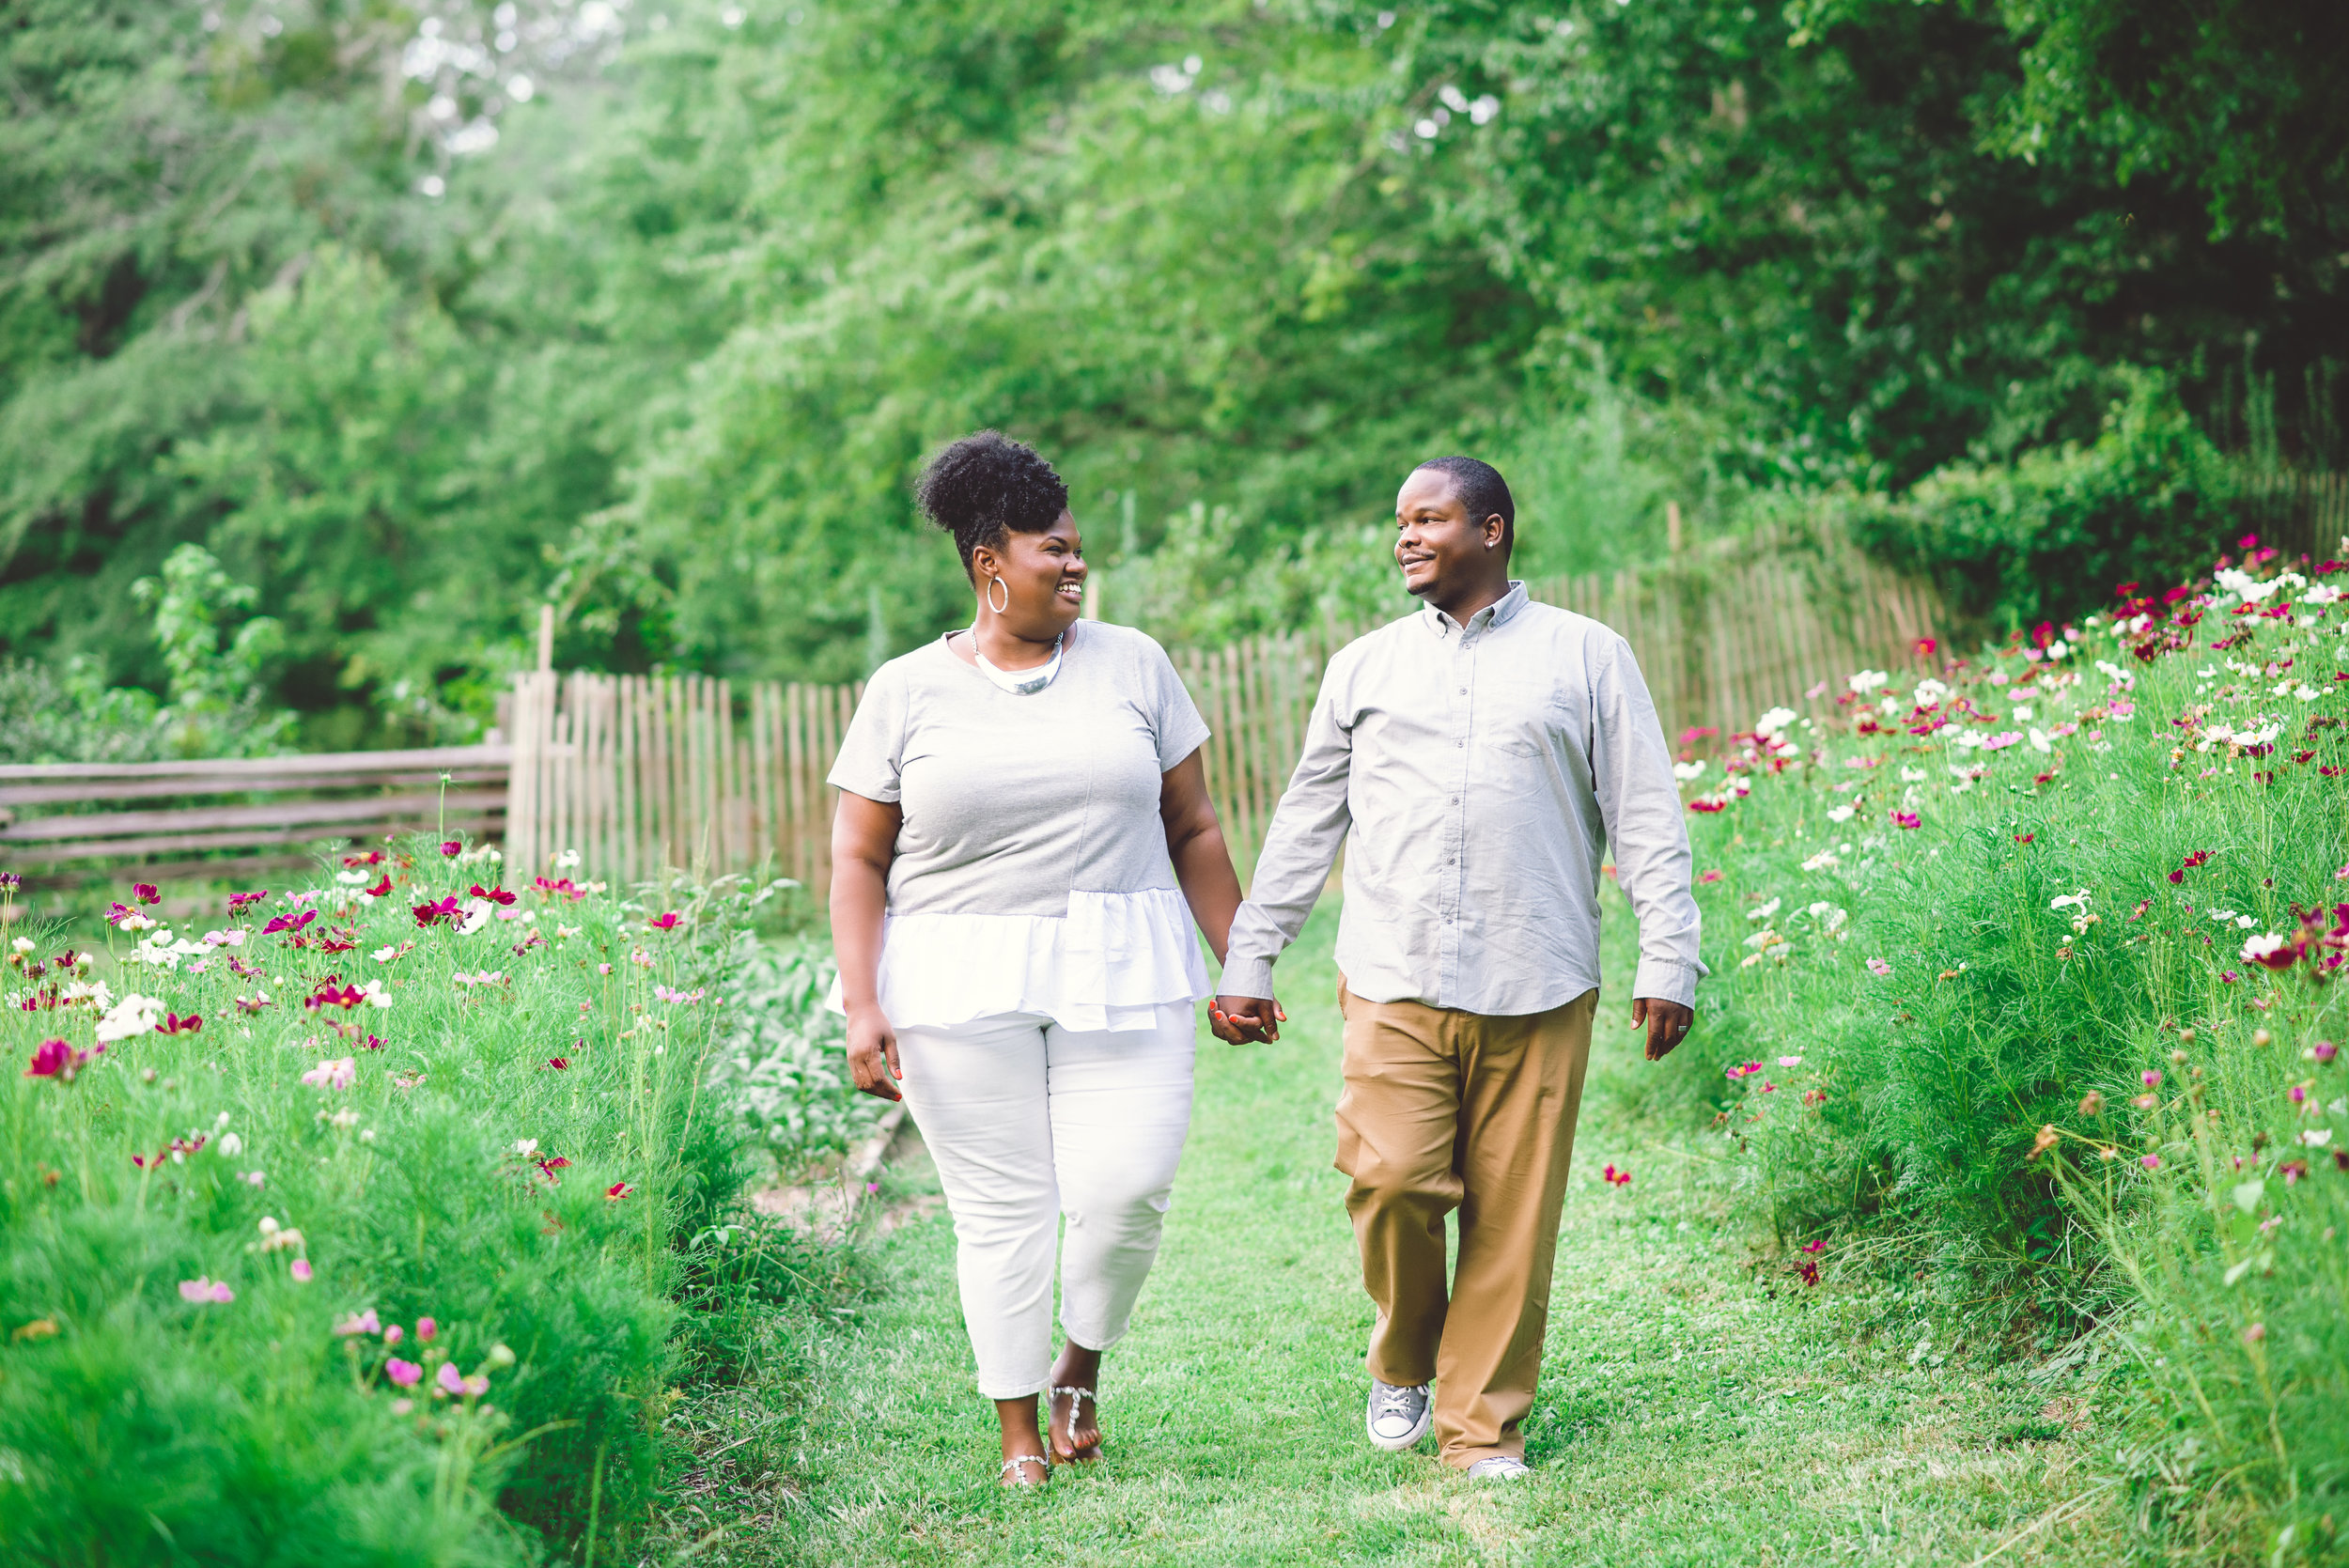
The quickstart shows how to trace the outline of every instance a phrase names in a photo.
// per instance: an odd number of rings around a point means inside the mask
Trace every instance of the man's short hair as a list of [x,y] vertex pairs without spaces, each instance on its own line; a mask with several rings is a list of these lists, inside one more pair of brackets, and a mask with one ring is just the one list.
[[1501,547],[1505,551],[1513,550],[1515,507],[1511,492],[1501,474],[1486,462],[1469,457],[1456,455],[1437,458],[1422,462],[1414,472],[1433,470],[1445,474],[1450,479],[1453,496],[1468,510],[1470,520],[1479,523],[1488,516],[1499,515],[1504,522]]

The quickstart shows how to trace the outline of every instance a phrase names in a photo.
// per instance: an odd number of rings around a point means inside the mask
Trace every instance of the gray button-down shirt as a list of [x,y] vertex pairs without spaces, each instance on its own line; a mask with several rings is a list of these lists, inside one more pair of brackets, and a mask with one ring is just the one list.
[[1598,886],[1604,851],[1611,839],[1618,882],[1638,917],[1641,953],[1632,994],[1691,1004],[1702,967],[1688,840],[1660,722],[1627,644],[1602,623],[1532,600],[1515,582],[1506,597],[1459,624],[1430,605],[1357,641],[1331,657],[1309,722],[1304,753],[1282,800],[1231,934],[1222,994],[1271,996],[1271,962],[1299,934],[1351,831],[1336,959],[1351,992],[1370,1001],[1408,1000],[1485,1015],[1527,1015],[1565,1003],[1599,985]]

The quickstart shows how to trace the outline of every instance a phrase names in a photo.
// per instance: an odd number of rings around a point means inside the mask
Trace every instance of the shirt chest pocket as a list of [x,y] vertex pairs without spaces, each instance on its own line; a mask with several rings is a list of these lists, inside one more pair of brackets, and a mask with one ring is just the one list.
[[1550,681],[1500,680],[1480,694],[1477,732],[1480,743],[1511,757],[1527,758],[1551,754],[1557,751],[1563,734],[1573,719],[1565,700]]

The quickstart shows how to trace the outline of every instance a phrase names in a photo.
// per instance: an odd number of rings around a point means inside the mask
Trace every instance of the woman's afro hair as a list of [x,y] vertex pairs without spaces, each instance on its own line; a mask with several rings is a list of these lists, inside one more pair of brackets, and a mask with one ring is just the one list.
[[957,440],[937,454],[923,470],[915,495],[921,510],[933,523],[953,536],[968,574],[975,550],[983,546],[1001,548],[1006,532],[1037,533],[1049,531],[1069,505],[1067,487],[1051,466],[1031,447],[990,428]]

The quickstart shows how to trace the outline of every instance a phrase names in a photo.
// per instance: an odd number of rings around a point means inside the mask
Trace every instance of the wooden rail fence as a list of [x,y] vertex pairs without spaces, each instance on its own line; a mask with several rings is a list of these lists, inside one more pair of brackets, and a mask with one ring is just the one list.
[[[244,877],[312,864],[320,840],[365,841],[396,831],[441,826],[480,839],[503,836],[510,748],[500,744],[437,749],[123,764],[11,765],[0,767],[0,871],[13,872],[37,890],[80,881],[79,868],[97,862],[130,866],[148,882]],[[130,809],[105,809],[120,802],[137,802]]]

